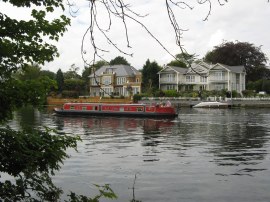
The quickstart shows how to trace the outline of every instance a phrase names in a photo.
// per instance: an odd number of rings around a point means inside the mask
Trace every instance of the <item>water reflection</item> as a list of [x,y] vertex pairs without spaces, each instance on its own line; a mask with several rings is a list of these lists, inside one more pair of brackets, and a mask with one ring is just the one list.
[[[66,128],[72,127],[88,129],[111,130],[112,132],[115,130],[125,130],[130,131],[135,130],[142,129],[143,134],[159,134],[165,130],[172,127],[176,123],[171,119],[149,119],[131,118],[109,117],[61,117],[55,116],[56,125],[60,127],[58,129],[62,130]],[[85,134],[87,136],[87,129]]]

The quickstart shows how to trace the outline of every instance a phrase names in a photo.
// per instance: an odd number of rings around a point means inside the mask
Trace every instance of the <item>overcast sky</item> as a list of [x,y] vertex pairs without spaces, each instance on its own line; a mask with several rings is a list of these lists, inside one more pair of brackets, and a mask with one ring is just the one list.
[[[207,51],[212,50],[214,46],[221,44],[223,40],[230,41],[237,41],[253,43],[256,46],[262,46],[262,50],[270,59],[270,28],[269,24],[270,14],[270,4],[265,0],[231,0],[223,6],[218,5],[217,0],[213,0],[211,14],[207,21],[203,21],[209,10],[208,4],[202,5],[198,5],[195,0],[186,0],[194,7],[192,10],[175,8],[178,22],[181,28],[189,30],[183,33],[182,42],[189,53],[195,53],[200,58],[204,57]],[[128,20],[127,22],[130,44],[132,48],[127,48],[125,41],[125,34],[123,26],[120,20],[113,19],[113,26],[109,34],[111,38],[120,48],[129,53],[133,53],[133,58],[120,53],[106,42],[98,32],[95,39],[98,46],[111,52],[103,54],[105,59],[109,61],[119,55],[125,57],[131,65],[137,69],[141,69],[148,58],[152,61],[156,61],[159,65],[164,65],[174,59],[140,26]],[[79,9],[76,17],[71,19],[71,24],[64,36],[56,44],[59,50],[60,57],[56,58],[54,62],[46,63],[43,68],[55,72],[60,68],[65,73],[73,63],[82,71],[85,66],[81,57],[81,44],[83,35],[89,25],[89,8],[86,0],[76,0],[77,7],[73,9]],[[143,15],[148,14],[148,16],[140,19],[168,50],[174,55],[180,53],[179,49],[175,44],[175,40],[174,33],[169,21],[164,0],[128,0],[134,11]],[[25,10],[18,11],[13,7],[0,2],[0,11],[15,17],[21,17],[25,15]],[[107,15],[100,10],[98,19],[105,29],[107,22]],[[85,56],[88,61],[92,61],[92,50],[85,45]]]

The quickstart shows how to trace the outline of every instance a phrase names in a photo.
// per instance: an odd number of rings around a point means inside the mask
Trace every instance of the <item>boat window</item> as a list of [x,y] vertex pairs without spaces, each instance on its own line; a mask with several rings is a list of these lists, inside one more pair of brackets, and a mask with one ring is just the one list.
[[95,106],[95,110],[98,110],[98,108],[99,107]]
[[76,108],[74,106],[70,106],[70,109],[73,110]]
[[142,107],[137,107],[137,111],[143,111]]
[[88,107],[84,106],[83,105],[82,110],[87,110],[87,108]]

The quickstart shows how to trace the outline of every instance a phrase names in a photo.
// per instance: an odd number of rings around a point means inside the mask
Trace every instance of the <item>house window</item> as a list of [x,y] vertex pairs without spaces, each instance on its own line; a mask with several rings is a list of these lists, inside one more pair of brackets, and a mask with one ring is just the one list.
[[201,76],[200,79],[201,84],[202,83],[206,83],[207,81],[207,77],[205,76]]
[[110,85],[111,83],[111,76],[105,76],[107,77],[103,77],[103,84],[106,85]]
[[174,85],[167,85],[167,90],[174,90],[175,89]]
[[167,80],[168,82],[172,82],[175,81],[175,75],[173,74],[167,74]]
[[215,78],[215,80],[225,80],[225,72],[221,72],[223,71],[219,72],[215,72],[214,76]]
[[117,85],[123,85],[121,84],[126,83],[126,78],[124,77],[117,77]]
[[105,73],[108,74],[112,74],[114,70],[113,68],[109,68],[107,69],[106,69]]
[[133,94],[139,94],[140,92],[139,91],[139,87],[133,87]]
[[91,80],[91,84],[94,85],[98,85],[100,81],[100,79],[98,78],[92,78]]
[[225,84],[215,84],[215,90],[221,90],[225,89]]
[[195,82],[195,76],[186,76],[186,82],[193,83],[191,82]]
[[113,89],[110,87],[105,87],[104,89],[103,87],[101,91],[100,91],[104,96],[108,96],[112,94],[113,93]]

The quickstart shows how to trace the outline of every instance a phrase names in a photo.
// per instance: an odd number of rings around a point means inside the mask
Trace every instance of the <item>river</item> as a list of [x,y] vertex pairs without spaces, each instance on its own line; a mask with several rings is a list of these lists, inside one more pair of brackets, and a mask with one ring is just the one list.
[[24,110],[18,113],[10,124],[16,128],[20,124],[30,124],[36,126],[44,125],[53,128],[70,135],[79,135],[83,141],[78,143],[78,151],[68,150],[70,158],[64,161],[61,171],[57,173],[54,179],[55,184],[63,188],[65,192],[72,190],[79,194],[94,195],[98,192],[94,184],[102,185],[108,183],[117,195],[118,199],[113,201],[125,202],[133,200],[145,202],[219,202],[247,202],[270,201],[270,109],[198,109],[182,108],[178,118],[172,119],[152,119],[105,117],[60,117],[53,115],[51,111]]

